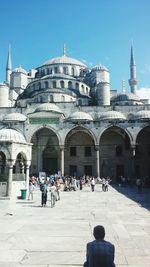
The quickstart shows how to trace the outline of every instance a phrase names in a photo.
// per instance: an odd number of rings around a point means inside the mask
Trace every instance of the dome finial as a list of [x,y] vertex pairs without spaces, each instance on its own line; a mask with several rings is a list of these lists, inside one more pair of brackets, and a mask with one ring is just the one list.
[[124,79],[123,81],[122,79],[122,94],[125,94],[125,84],[124,86],[125,83]]
[[66,44],[64,44],[63,49],[63,56],[66,56]]

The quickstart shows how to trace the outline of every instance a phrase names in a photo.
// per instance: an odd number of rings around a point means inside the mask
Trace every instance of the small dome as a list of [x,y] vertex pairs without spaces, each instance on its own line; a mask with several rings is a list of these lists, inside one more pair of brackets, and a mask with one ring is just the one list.
[[103,70],[108,71],[108,70],[105,66],[101,64],[99,64],[95,65],[92,69],[92,70],[97,71],[105,71]]
[[49,112],[53,112],[62,113],[62,112],[58,106],[52,103],[44,103],[40,105],[36,108],[35,112],[40,112],[44,111]]
[[119,94],[116,96],[112,97],[111,101],[112,100],[114,102],[129,101],[140,101],[140,99],[136,94],[130,93],[126,93],[128,94]]
[[101,114],[99,118],[101,120],[122,120],[120,121],[126,120],[126,117],[121,113],[117,111],[107,111],[103,113],[102,112],[102,116]]
[[150,120],[150,110],[143,110],[139,111],[133,115],[134,116],[130,119],[137,120]]
[[47,60],[43,65],[47,65],[58,64],[70,64],[77,65],[81,66],[86,67],[86,65],[79,61],[75,59],[65,56],[60,56],[62,57],[58,57]]
[[26,141],[23,135],[19,132],[13,129],[9,129],[3,128],[4,129],[0,129],[0,142],[10,141],[15,142],[22,143],[26,143]]
[[20,66],[20,67],[14,69],[13,72],[22,73],[27,75],[27,71]]
[[80,112],[75,112],[71,114],[68,118],[68,120],[73,121],[93,121],[93,119],[89,113],[87,113],[79,111]]
[[24,122],[27,118],[24,114],[18,113],[11,113],[7,115],[3,118],[3,122],[18,122],[16,121]]

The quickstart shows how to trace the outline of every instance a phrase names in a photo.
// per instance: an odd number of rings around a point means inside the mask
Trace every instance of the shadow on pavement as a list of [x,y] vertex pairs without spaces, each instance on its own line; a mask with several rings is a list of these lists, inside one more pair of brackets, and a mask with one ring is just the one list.
[[150,188],[144,188],[143,187],[142,192],[138,192],[137,187],[135,186],[131,187],[127,185],[126,186],[112,185],[111,185],[115,190],[122,194],[131,199],[137,203],[141,206],[149,210],[150,210]]

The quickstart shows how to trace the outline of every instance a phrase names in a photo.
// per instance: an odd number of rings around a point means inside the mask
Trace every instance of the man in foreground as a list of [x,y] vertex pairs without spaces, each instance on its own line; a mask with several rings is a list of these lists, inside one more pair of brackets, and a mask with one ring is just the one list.
[[86,253],[86,261],[84,264],[85,267],[115,267],[114,258],[115,253],[115,249],[114,245],[109,242],[104,240],[105,234],[105,230],[103,226],[101,225],[96,225],[98,226],[94,227],[93,234],[95,238],[95,240],[87,244]]

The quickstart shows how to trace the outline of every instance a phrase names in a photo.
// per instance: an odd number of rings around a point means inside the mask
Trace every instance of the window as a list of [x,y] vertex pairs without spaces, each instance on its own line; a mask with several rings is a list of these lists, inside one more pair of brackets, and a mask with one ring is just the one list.
[[60,81],[60,84],[61,88],[64,88],[64,81]]
[[56,73],[58,73],[58,70],[56,66],[54,69],[55,74]]
[[147,153],[149,157],[150,155],[150,145],[148,145],[147,149]]
[[75,89],[77,89],[78,91],[79,87],[79,83],[76,83],[75,85]]
[[71,70],[71,75],[74,76],[75,72],[73,67]]
[[45,88],[48,88],[48,81],[46,81],[45,84]]
[[53,95],[50,95],[50,102],[54,102]]
[[72,89],[72,82],[70,80],[68,83],[68,88],[71,89]]
[[67,67],[63,67],[63,72],[64,74],[68,74],[68,68]]
[[76,156],[76,147],[70,147],[70,156]]
[[85,147],[85,157],[90,157],[92,155],[91,151],[91,147]]
[[84,92],[84,85],[81,85],[81,91]]
[[47,67],[47,76],[49,73],[49,69]]
[[117,145],[119,146],[116,146],[116,156],[122,156],[123,154],[123,150],[121,145]]
[[56,88],[56,81],[53,81],[53,88]]

